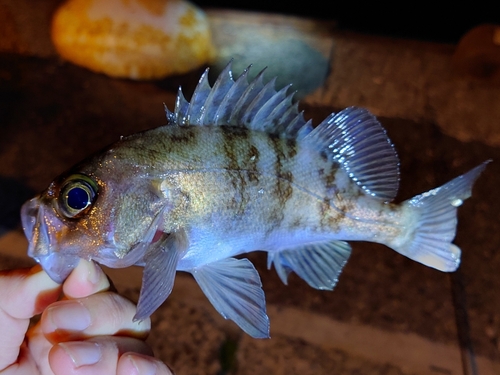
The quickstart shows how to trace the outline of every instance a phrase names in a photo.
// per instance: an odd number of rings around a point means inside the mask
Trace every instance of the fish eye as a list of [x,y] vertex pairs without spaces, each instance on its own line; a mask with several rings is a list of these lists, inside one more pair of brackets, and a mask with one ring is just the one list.
[[63,215],[68,218],[75,218],[79,215],[87,211],[91,207],[95,200],[98,191],[97,184],[92,179],[85,175],[81,174],[76,174],[70,176],[63,182],[58,201],[60,210]]

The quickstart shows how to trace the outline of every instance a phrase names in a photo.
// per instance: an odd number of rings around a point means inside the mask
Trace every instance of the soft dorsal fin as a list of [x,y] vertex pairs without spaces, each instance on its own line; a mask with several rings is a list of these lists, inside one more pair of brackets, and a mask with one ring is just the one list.
[[174,124],[182,126],[215,126],[224,125],[241,126],[253,130],[263,131],[283,137],[296,138],[301,134],[306,134],[312,130],[311,123],[304,120],[302,112],[298,111],[297,103],[292,102],[294,93],[288,93],[290,85],[276,92],[274,80],[264,83],[263,70],[253,79],[249,83],[247,78],[249,67],[234,81],[230,62],[221,73],[211,88],[208,81],[208,68],[203,73],[194,92],[190,102],[186,101],[180,88],[179,90],[174,111],[172,112],[165,108],[166,113],[169,124]]
[[311,132],[306,136],[307,140],[312,141],[316,146],[333,154],[333,160],[339,163],[352,180],[356,182],[367,194],[385,201],[391,201],[396,196],[399,183],[399,160],[392,144],[388,138],[384,129],[375,117],[366,109],[353,107],[349,107],[335,114],[333,113],[329,116]]

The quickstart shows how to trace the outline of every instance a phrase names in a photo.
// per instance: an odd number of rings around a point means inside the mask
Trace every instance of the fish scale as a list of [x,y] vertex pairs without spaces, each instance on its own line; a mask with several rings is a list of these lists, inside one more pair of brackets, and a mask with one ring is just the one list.
[[459,266],[461,250],[452,243],[456,229],[457,207],[471,195],[472,186],[486,166],[485,162],[442,186],[397,204],[391,202],[397,192],[399,181],[399,161],[393,146],[378,120],[365,109],[352,107],[332,114],[315,127],[304,118],[287,87],[276,92],[273,79],[265,84],[262,72],[248,82],[248,69],[234,80],[230,63],[211,87],[208,81],[208,69],[202,76],[189,103],[179,89],[174,112],[165,108],[168,125],[123,138],[106,150],[88,158],[54,180],[47,190],[23,205],[21,216],[25,233],[29,240],[28,254],[38,261],[53,280],[62,283],[82,257],[116,268],[138,265],[145,267],[135,320],[147,319],[168,297],[174,285],[176,270],[191,273],[209,300],[222,316],[233,321],[252,337],[269,337],[269,321],[259,275],[249,260],[241,256],[252,251],[267,251],[269,268],[274,267],[284,284],[293,271],[314,289],[333,290],[352,250],[347,241],[370,241],[380,243],[411,259],[441,271],[452,272]]

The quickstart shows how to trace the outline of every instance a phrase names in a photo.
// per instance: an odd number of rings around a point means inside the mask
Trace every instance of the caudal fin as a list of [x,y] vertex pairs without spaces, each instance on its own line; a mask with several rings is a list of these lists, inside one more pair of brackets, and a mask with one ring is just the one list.
[[468,172],[452,180],[444,185],[414,197],[404,203],[417,218],[417,222],[407,240],[399,246],[393,247],[397,252],[425,265],[446,272],[456,271],[460,263],[461,249],[451,243],[455,237],[457,221],[457,208],[462,204],[464,200],[470,197],[473,184],[490,161],[486,161]]

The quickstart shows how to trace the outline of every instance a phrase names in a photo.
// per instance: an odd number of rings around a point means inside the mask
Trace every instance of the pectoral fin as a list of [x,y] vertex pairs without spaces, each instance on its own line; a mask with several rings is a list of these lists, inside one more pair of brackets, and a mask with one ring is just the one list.
[[188,242],[184,231],[181,231],[169,234],[164,233],[159,240],[151,244],[145,254],[144,259],[145,264],[141,290],[136,313],[133,320],[143,320],[150,316],[166,299],[170,294],[172,290],[176,273],[177,264],[179,260],[188,247]]
[[269,320],[266,313],[265,298],[261,285],[260,277],[251,262],[247,259],[228,258],[196,269],[191,272],[205,294],[217,311],[226,319],[232,320],[244,331],[251,336],[257,338],[269,338]]
[[320,243],[304,245],[299,247],[275,252],[268,253],[268,269],[273,263],[279,276],[286,285],[288,276],[292,270],[313,288],[324,290],[332,290],[337,282],[341,271],[343,267],[346,263],[351,252],[351,246],[343,241],[332,241]]

